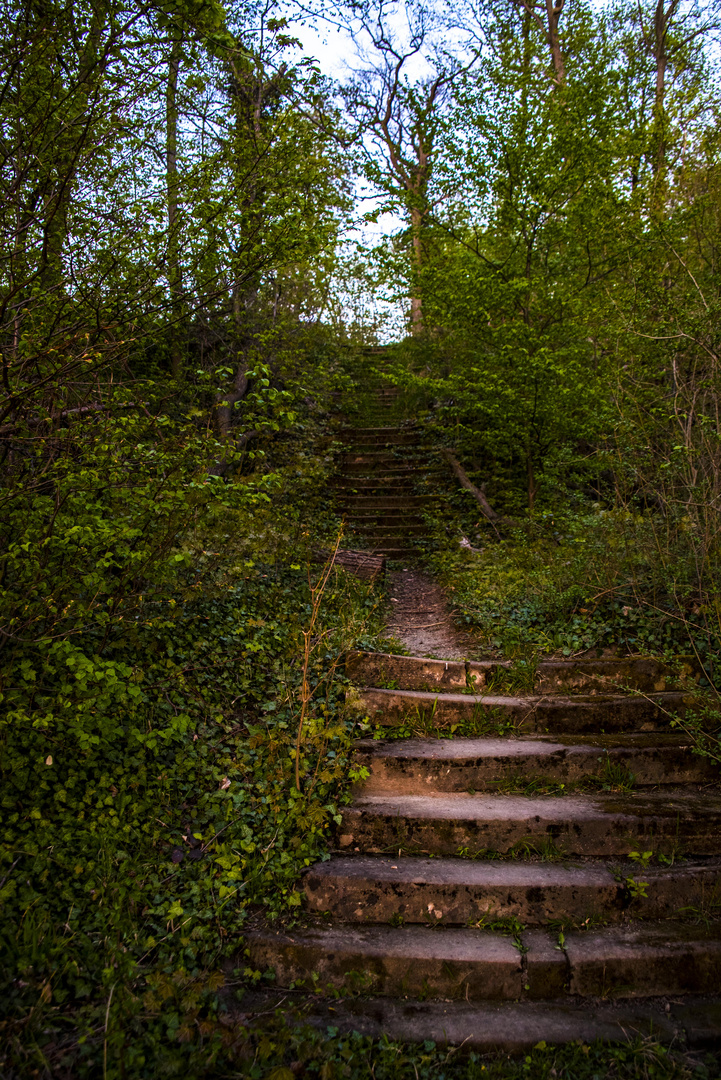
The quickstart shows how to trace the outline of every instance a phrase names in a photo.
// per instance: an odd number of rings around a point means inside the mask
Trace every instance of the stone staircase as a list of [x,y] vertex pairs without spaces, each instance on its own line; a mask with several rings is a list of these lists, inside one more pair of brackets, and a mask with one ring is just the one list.
[[422,492],[423,481],[438,465],[433,452],[424,442],[422,433],[411,425],[392,424],[398,417],[398,389],[394,387],[377,389],[372,395],[364,419],[370,426],[344,428],[338,435],[346,447],[334,485],[338,505],[345,517],[350,533],[360,545],[372,552],[396,560],[413,560],[418,554],[416,543],[427,535],[427,528],[420,514],[426,499]]
[[412,1041],[432,1040],[489,1049],[519,1050],[539,1042],[626,1038],[638,1032],[700,1048],[721,1043],[721,924],[721,801],[717,770],[670,727],[667,713],[685,707],[662,667],[647,659],[550,661],[532,667],[492,661],[474,663],[362,653],[350,656],[346,670],[359,689],[356,704],[380,733],[405,737],[360,740],[353,763],[367,775],[343,813],[334,855],[305,874],[306,920],[292,931],[258,930],[248,937],[253,965],[275,970],[278,986],[311,988],[316,1021]]

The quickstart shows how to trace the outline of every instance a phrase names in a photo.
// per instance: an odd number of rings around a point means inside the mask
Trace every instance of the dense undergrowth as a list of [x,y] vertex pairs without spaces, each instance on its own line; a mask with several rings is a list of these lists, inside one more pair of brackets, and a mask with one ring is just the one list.
[[[216,1060],[206,1043],[212,1041],[225,967],[242,962],[242,931],[251,905],[272,917],[297,911],[299,871],[326,852],[328,834],[351,782],[349,752],[357,721],[346,714],[340,660],[347,647],[375,630],[381,593],[312,561],[314,547],[332,547],[340,524],[323,491],[333,457],[326,396],[316,379],[316,398],[302,397],[303,387],[278,390],[259,372],[243,409],[259,432],[258,449],[234,451],[214,437],[202,418],[203,387],[188,387],[185,399],[169,404],[147,379],[142,386],[143,406],[55,430],[53,440],[35,440],[3,489],[3,505],[13,527],[3,556],[0,900],[3,916],[0,979],[0,1069],[4,1075],[113,1076],[199,1075]],[[222,458],[233,467],[225,479],[213,474]]]

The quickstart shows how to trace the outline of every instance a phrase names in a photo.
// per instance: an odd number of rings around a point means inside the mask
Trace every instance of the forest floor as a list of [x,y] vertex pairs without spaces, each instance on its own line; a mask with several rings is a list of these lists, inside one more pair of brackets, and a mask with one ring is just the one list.
[[428,573],[414,567],[388,571],[388,585],[390,609],[384,628],[389,637],[396,639],[410,655],[459,660],[467,657],[471,644],[468,635],[459,630],[453,619],[453,610],[445,590]]

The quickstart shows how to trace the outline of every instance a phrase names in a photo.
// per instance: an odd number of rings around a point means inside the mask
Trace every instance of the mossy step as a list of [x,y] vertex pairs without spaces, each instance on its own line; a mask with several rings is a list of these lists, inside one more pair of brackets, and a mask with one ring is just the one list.
[[340,925],[283,932],[270,930],[251,932],[247,938],[252,965],[261,969],[274,968],[277,985],[286,986],[304,981],[315,990],[331,989],[464,1001],[507,1001],[557,998],[567,993],[584,997],[627,997],[709,992],[716,991],[721,954],[721,940],[715,929],[664,922],[630,927],[614,927],[585,932],[568,932],[561,948],[557,935],[538,930],[526,931],[516,937],[474,929]]
[[[640,1037],[678,1047],[684,1044],[693,1049],[706,1050],[721,1048],[721,1001],[715,999],[686,1005],[681,1001],[666,1003],[658,999],[613,1002],[563,999],[549,1002],[526,1001],[497,1003],[477,1002],[423,1001],[367,996],[338,999],[335,995],[325,998],[315,993],[294,999],[303,1006],[299,1014],[293,1013],[294,995],[282,990],[252,990],[243,995],[241,1022],[245,1028],[257,1015],[260,1021],[280,1007],[289,1021],[312,1025],[325,1032],[329,1026],[343,1033],[357,1032],[375,1039],[387,1039],[420,1045],[429,1040],[441,1047],[463,1048],[461,1052],[521,1054],[542,1045],[578,1044],[578,1054],[583,1053],[594,1042],[635,1043]],[[628,1047],[628,1055],[638,1054],[639,1067],[644,1052]]]
[[408,479],[405,475],[388,475],[384,474],[376,476],[339,476],[335,478],[330,486],[334,489],[340,498],[347,493],[352,493],[356,491],[365,493],[391,491],[408,491],[410,487]]
[[354,531],[368,537],[374,537],[382,541],[389,537],[399,538],[415,536],[428,536],[428,528],[423,524],[413,525],[400,521],[396,524],[390,525],[386,524],[376,525],[363,524],[354,517],[352,521]]
[[680,692],[657,693],[641,696],[598,694],[566,696],[521,696],[386,689],[368,687],[350,697],[356,708],[380,726],[395,726],[405,723],[445,726],[461,723],[472,724],[480,735],[511,728],[517,732],[563,733],[576,734],[603,732],[664,730],[668,728],[670,714],[682,712],[689,699]]
[[362,740],[355,744],[354,765],[368,770],[368,778],[354,790],[363,794],[413,794],[441,792],[498,791],[500,785],[510,788],[528,785],[558,784],[571,785],[594,779],[600,783],[624,785],[630,787],[666,784],[707,783],[721,780],[721,773],[714,762],[693,753],[688,740],[680,734],[622,734],[600,743],[595,736],[557,737],[524,736],[514,739],[497,737],[440,739]]
[[337,440],[345,445],[372,446],[417,446],[425,437],[423,432],[405,428],[342,428],[336,435]]
[[[394,533],[365,530],[362,534],[367,545],[374,550],[380,550],[389,547],[411,547],[417,539],[422,539],[426,530],[422,528],[416,531],[410,530],[405,530]],[[355,530],[359,535],[361,530]]]
[[338,837],[340,849],[368,853],[405,852],[421,854],[484,856],[488,852],[503,854],[525,852],[559,856],[624,857],[631,851],[645,850],[664,855],[713,856],[721,855],[721,797],[715,792],[687,790],[663,791],[600,795],[537,796],[447,793],[435,795],[360,795],[343,811]]
[[345,495],[343,501],[350,508],[362,510],[391,510],[403,508],[419,509],[428,503],[427,497],[408,494],[387,496],[379,495],[349,494]]
[[409,514],[401,509],[394,513],[387,511],[380,511],[373,513],[355,513],[352,520],[358,528],[370,526],[394,528],[404,524],[414,527],[424,527],[424,523],[421,518]]
[[387,479],[422,477],[438,472],[438,468],[435,464],[421,463],[416,464],[397,461],[395,463],[379,461],[375,462],[346,462],[342,464],[339,479],[354,480],[365,475],[371,479],[389,478]]
[[705,915],[714,912],[714,903],[721,903],[721,859],[642,869],[630,861],[624,866],[588,861],[578,864],[516,860],[478,860],[395,855],[391,857],[376,855],[335,856],[308,869],[302,881],[309,911],[330,914],[336,919],[353,923],[468,925],[496,923],[500,920],[538,926],[554,922],[569,925],[598,921],[617,923],[628,918],[672,918],[680,909]]
[[[663,663],[647,657],[552,659],[534,662],[489,660],[466,663],[380,653],[354,652],[347,658],[346,671],[349,678],[361,685],[372,686],[392,682],[400,689],[462,689],[469,685],[481,690],[493,685],[524,682],[539,693],[560,692],[579,690],[612,692],[627,688],[645,693],[662,692],[672,689],[675,672]],[[697,665],[689,660],[681,663],[678,673],[688,678],[695,677]]]

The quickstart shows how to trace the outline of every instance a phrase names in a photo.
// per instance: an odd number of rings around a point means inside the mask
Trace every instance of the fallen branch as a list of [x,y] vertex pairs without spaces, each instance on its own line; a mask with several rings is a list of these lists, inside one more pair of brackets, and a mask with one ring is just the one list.
[[497,513],[490,504],[483,490],[475,485],[470,479],[453,453],[448,449],[442,449],[442,453],[449,464],[462,487],[470,493],[478,503],[484,516],[493,526],[498,534],[497,524],[515,525],[514,521]]

